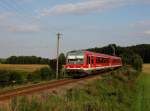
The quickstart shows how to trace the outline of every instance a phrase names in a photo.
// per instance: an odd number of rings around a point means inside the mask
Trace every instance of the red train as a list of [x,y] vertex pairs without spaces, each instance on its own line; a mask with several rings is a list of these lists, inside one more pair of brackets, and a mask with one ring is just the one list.
[[72,51],[67,54],[66,65],[63,67],[66,69],[67,73],[69,73],[73,75],[73,76],[76,75],[82,75],[80,74],[86,75],[96,73],[102,70],[107,69],[113,68],[117,68],[122,66],[122,61],[120,57],[112,56],[104,54],[91,52],[89,51]]

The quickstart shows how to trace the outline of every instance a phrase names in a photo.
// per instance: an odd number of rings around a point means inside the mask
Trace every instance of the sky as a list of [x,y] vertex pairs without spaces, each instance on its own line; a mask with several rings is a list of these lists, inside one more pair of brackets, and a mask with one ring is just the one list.
[[65,52],[72,50],[87,49],[87,48],[100,47],[113,43],[122,46],[127,46],[139,44],[150,44],[150,0],[0,0],[0,58],[5,58],[14,55],[18,56],[23,55],[29,56],[32,55],[44,57],[49,58],[56,58],[56,43],[57,39],[56,36],[57,32],[61,32],[60,51]]

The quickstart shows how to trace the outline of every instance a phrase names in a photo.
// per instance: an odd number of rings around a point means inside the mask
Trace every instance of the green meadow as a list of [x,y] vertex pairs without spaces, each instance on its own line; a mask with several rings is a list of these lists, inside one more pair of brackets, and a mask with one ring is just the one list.
[[135,94],[133,107],[134,111],[150,111],[150,66],[149,64],[145,64],[143,67],[143,73],[138,77],[135,88]]

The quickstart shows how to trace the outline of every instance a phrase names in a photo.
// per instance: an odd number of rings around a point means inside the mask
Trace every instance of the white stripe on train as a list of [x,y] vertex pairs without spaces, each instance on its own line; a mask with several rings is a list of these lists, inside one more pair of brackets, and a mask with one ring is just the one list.
[[94,70],[99,69],[97,70],[109,68],[113,68],[123,66],[121,65],[115,65],[113,66],[108,66],[102,67],[90,68],[65,68],[71,70],[77,70],[75,69],[79,70],[83,70],[87,71],[90,70]]

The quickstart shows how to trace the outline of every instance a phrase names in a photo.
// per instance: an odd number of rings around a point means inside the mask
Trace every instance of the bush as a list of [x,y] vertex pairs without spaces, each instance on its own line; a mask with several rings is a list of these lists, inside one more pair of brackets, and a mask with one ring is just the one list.
[[0,71],[0,86],[3,87],[9,84],[10,72],[8,71],[2,70],[4,71]]
[[11,72],[9,79],[10,84],[20,84],[24,82],[23,75],[21,73],[17,72]]
[[3,87],[16,84],[21,84],[27,82],[37,82],[45,80],[50,80],[55,78],[55,73],[50,69],[52,68],[45,67],[43,68],[42,68],[33,72],[29,73],[28,72],[12,71],[4,70],[0,70],[0,86]]
[[31,82],[35,82],[43,80],[50,80],[54,78],[55,77],[55,73],[49,68],[47,67],[43,67],[45,68],[41,68],[41,69],[34,72],[28,75],[27,80]]
[[27,80],[29,82],[37,82],[41,80],[41,78],[39,74],[40,73],[38,69],[37,71],[33,72],[29,74],[28,73]]
[[136,68],[136,70],[141,72],[142,71],[142,67],[143,61],[141,57],[142,56],[136,55],[134,55],[132,61],[132,65],[135,70]]
[[26,78],[25,74],[26,76],[26,73],[14,71],[8,71],[4,70],[2,71],[1,69],[0,74],[0,86],[3,87],[10,85],[16,84],[20,84],[25,82]]
[[138,55],[134,53],[129,53],[131,54],[127,53],[125,53],[121,55],[122,59],[124,65],[131,65],[134,69],[138,71],[142,71],[142,67],[143,61],[141,57],[141,56]]
[[66,70],[63,68],[62,68],[59,73],[59,79],[64,78],[68,76],[66,73]]
[[54,74],[56,73],[52,73],[54,72],[49,68],[45,67],[46,68],[42,68],[39,72],[40,76],[42,80],[49,80],[54,78]]

